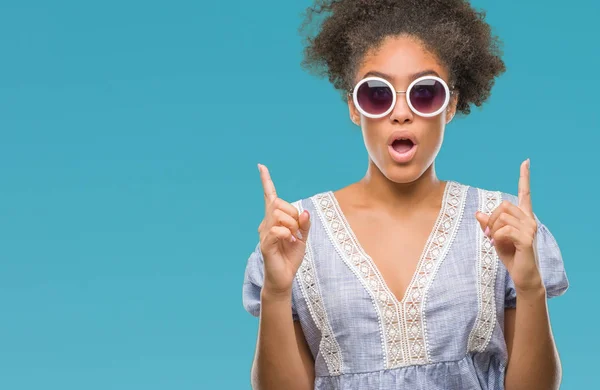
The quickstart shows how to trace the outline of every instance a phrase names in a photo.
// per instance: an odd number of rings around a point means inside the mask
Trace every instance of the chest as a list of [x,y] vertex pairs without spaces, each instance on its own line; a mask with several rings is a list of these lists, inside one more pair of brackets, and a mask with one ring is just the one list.
[[377,268],[388,288],[394,295],[398,301],[402,300],[412,280],[419,272],[419,267],[424,255],[424,250],[428,243],[435,236],[436,212],[422,213],[417,217],[402,220],[392,219],[388,217],[374,216],[368,213],[352,214],[347,216],[348,223],[353,226],[354,234],[359,244]]
[[473,215],[476,207],[482,208],[484,204],[467,204],[467,200],[487,203],[492,196],[483,192],[468,198],[468,187],[451,183],[440,210],[420,210],[417,217],[400,219],[372,209],[365,209],[361,203],[354,207],[351,201],[338,203],[331,192],[314,197],[314,239],[298,276],[301,298],[296,300],[300,313],[310,313],[302,325],[307,327],[305,334],[319,335],[314,341],[316,351],[327,341],[327,349],[322,356],[345,356],[344,364],[348,367],[355,364],[356,370],[367,371],[369,361],[383,361],[373,369],[388,368],[444,361],[456,361],[465,356],[465,351],[480,351],[493,347],[494,335],[499,335],[500,345],[504,345],[501,326],[506,273],[495,255],[490,267],[483,246],[484,238]]

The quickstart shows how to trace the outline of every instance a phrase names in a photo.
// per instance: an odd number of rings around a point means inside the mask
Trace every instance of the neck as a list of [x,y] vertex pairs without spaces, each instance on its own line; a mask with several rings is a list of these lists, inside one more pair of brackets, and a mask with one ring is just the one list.
[[440,181],[437,177],[435,171],[434,163],[415,181],[407,183],[397,183],[388,179],[370,159],[366,175],[357,183],[365,200],[372,205],[393,211],[396,215],[401,214],[413,214],[416,209],[420,209],[432,207],[439,208],[442,195],[445,188],[445,182]]

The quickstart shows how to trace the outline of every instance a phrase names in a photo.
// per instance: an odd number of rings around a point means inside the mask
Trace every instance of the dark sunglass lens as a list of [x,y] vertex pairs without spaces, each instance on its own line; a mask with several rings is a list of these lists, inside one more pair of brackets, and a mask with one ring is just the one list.
[[357,94],[357,99],[359,104],[363,110],[370,114],[377,115],[381,114],[388,110],[392,104],[393,100],[393,93],[389,86],[382,81],[374,80],[364,82],[358,89]]
[[446,97],[446,92],[443,86],[439,81],[432,79],[426,79],[415,84],[411,90],[409,98],[413,107],[418,111],[422,113],[427,114],[435,112],[444,104]]

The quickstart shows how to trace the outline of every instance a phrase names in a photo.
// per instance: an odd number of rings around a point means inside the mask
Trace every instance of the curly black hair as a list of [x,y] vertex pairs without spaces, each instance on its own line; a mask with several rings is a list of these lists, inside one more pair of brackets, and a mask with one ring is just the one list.
[[328,79],[345,99],[352,88],[356,71],[366,53],[381,44],[386,37],[405,35],[418,39],[426,49],[435,54],[449,72],[449,84],[455,86],[459,93],[456,111],[465,115],[471,112],[470,103],[480,107],[489,96],[495,78],[506,70],[502,56],[502,42],[492,34],[490,25],[485,22],[486,11],[474,9],[467,0],[315,0],[314,4],[306,9],[299,31],[304,37],[304,56],[300,65],[309,72]]

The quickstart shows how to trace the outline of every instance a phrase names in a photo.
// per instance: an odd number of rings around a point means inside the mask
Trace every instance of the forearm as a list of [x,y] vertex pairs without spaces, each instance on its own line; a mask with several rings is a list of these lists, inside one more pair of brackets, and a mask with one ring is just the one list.
[[309,383],[298,346],[294,329],[291,307],[291,295],[272,295],[263,291],[261,295],[261,306],[256,356],[252,370],[252,386],[254,390],[288,389],[293,390],[313,390],[313,384]]
[[559,388],[561,377],[561,367],[559,358],[552,334],[549,317],[546,296],[546,291],[542,285],[538,290],[525,293],[517,292],[517,303],[515,317],[515,329],[505,379],[505,389],[510,390],[526,389],[531,390],[553,390]]

